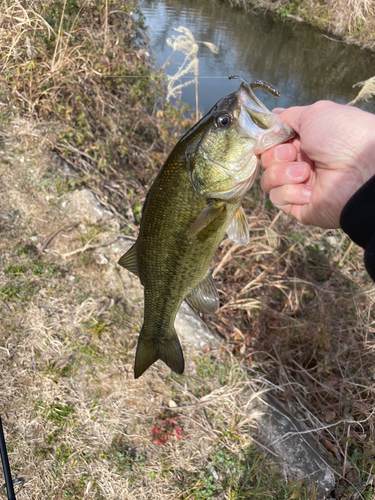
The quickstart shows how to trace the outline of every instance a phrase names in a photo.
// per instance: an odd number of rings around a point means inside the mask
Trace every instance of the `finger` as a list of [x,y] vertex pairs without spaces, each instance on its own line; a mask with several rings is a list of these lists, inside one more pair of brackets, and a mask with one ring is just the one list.
[[270,190],[270,199],[272,203],[276,206],[281,209],[287,205],[307,205],[309,202],[311,196],[312,190],[311,188],[303,184],[295,184],[297,185],[288,184]]
[[267,169],[271,165],[276,162],[286,162],[295,161],[297,158],[297,150],[293,144],[287,143],[283,143],[285,144],[278,145],[271,148],[264,152],[261,156],[262,169]]
[[263,172],[261,179],[261,186],[266,192],[284,185],[297,184],[303,183],[309,179],[311,172],[310,165],[304,162],[288,162],[286,163],[274,163]]
[[277,207],[279,208],[286,213],[295,217],[298,221],[303,222],[303,209],[306,208],[306,205],[286,204],[288,205],[286,205],[282,207]]
[[285,110],[285,108],[277,107],[278,108],[274,108],[272,111],[272,113],[277,114],[277,115],[281,113]]
[[298,162],[305,162],[309,164],[312,169],[314,168],[314,163],[301,149],[301,141],[298,135],[290,141],[292,145],[296,148],[297,152],[297,158],[296,158]]
[[299,135],[302,121],[302,116],[306,111],[309,106],[298,106],[296,107],[292,107],[284,110],[278,115],[281,121],[282,121],[291,127],[295,130]]

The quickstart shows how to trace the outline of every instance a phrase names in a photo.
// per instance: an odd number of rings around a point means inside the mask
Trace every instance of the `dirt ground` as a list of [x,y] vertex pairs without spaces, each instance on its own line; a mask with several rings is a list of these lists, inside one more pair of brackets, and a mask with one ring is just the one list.
[[[315,321],[310,307],[318,307],[324,322],[325,308],[339,307],[347,314],[346,300],[353,304],[353,293],[348,297],[346,271],[356,265],[362,278],[359,258],[343,270],[344,278],[336,278],[335,292],[321,284],[321,297],[315,306],[302,293],[299,306],[305,317],[293,314],[293,304],[300,292],[295,281],[294,292],[287,295],[277,266],[285,254],[282,248],[274,255],[283,235],[275,221],[265,229],[266,221],[255,214],[249,219],[253,234],[245,275],[252,298],[237,291],[239,285],[244,292],[242,250],[224,243],[215,261],[214,274],[225,297],[219,316],[211,318],[211,325],[228,338],[222,347],[197,349],[185,343],[186,370],[183,376],[173,375],[161,361],[138,380],[133,379],[134,350],[142,321],[142,291],[137,279],[115,264],[136,237],[136,226],[122,226],[100,194],[76,188],[76,172],[46,149],[46,130],[32,122],[19,119],[3,127],[1,136],[0,219],[0,353],[2,370],[0,380],[0,407],[14,477],[24,477],[24,487],[16,497],[20,499],[166,499],[315,498],[312,492],[282,477],[272,458],[254,444],[257,425],[249,415],[246,395],[251,383],[259,388],[280,385],[282,399],[286,405],[297,399],[299,417],[319,431],[321,441],[354,490],[344,482],[335,498],[359,498],[371,494],[373,481],[373,364],[372,318],[373,288],[356,291],[358,320],[351,324],[351,344],[340,344],[338,354],[329,354],[330,331],[312,340],[314,348],[308,355],[322,363],[309,370],[302,356],[301,343],[307,342],[300,330],[310,337],[305,321]],[[291,370],[292,336],[294,330],[299,354],[293,360],[304,365],[300,372]],[[344,370],[341,388],[330,364],[334,355]],[[283,312],[279,310],[280,295],[267,296],[270,285],[286,295]],[[345,321],[338,315],[329,328],[342,328],[339,344],[346,334]],[[324,411],[312,405],[322,392],[325,396]],[[362,343],[356,345],[352,330],[357,332],[362,324]],[[279,336],[285,329],[284,319],[292,322],[287,335]],[[270,360],[278,348],[283,362]],[[287,251],[286,266],[293,255],[293,244]],[[361,367],[352,352],[361,350]],[[248,315],[252,317],[249,329],[243,323]]]
[[[137,381],[133,377],[134,349],[142,318],[142,291],[137,278],[118,268],[116,262],[132,241],[132,235],[125,237],[120,233],[116,217],[109,213],[94,218],[83,202],[77,204],[77,192],[63,189],[68,174],[74,179],[74,173],[65,171],[51,154],[43,151],[43,133],[29,122],[19,121],[12,124],[12,131],[2,136],[0,191],[0,316],[1,360],[0,403],[13,477],[23,476],[25,483],[17,499],[53,499],[212,498],[228,498],[226,491],[241,481],[241,476],[250,465],[240,457],[246,450],[259,460],[259,451],[253,450],[249,430],[252,425],[239,394],[250,384],[233,358],[224,350],[198,352],[185,344],[186,368],[184,376],[172,376],[166,366],[159,362]],[[253,470],[246,480],[246,489],[252,476],[260,491],[264,486]],[[214,472],[208,478],[203,472],[210,466]],[[229,465],[238,469],[231,480]],[[214,470],[214,460],[220,460]]]

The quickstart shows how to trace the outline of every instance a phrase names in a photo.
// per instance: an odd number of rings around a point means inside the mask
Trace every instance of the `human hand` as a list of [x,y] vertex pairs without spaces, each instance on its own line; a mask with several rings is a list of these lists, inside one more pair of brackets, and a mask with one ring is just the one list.
[[261,155],[262,166],[264,171],[261,180],[262,188],[270,194],[270,201],[283,211],[292,215],[304,224],[310,224],[324,228],[338,228],[341,211],[351,196],[371,177],[375,174],[375,115],[346,105],[341,105],[328,101],[320,101],[309,106],[289,108],[278,113],[280,119],[292,127],[297,133],[296,137],[287,143],[275,146]]

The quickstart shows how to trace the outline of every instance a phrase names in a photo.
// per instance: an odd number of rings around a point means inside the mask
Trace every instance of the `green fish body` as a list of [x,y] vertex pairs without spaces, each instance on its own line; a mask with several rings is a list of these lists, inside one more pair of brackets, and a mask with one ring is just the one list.
[[248,227],[241,203],[259,170],[259,163],[255,153],[260,154],[259,144],[264,141],[268,147],[291,138],[294,133],[256,99],[249,85],[243,83],[238,91],[220,100],[205,117],[192,128],[175,146],[148,192],[144,206],[138,239],[131,249],[120,259],[118,263],[138,276],[144,288],[144,321],[139,337],[135,361],[134,374],[136,379],[158,359],[162,360],[174,371],[181,374],[184,370],[184,360],[181,347],[174,328],[174,320],[184,298],[199,312],[214,313],[219,305],[218,294],[209,270],[210,262],[225,234],[240,244],[248,244]]

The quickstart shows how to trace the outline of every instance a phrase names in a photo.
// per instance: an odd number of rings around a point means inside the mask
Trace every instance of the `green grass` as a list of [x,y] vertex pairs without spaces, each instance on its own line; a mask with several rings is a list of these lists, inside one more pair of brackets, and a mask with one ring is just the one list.
[[43,407],[42,415],[46,420],[50,421],[59,426],[64,426],[67,422],[69,417],[75,414],[76,411],[73,405],[70,404],[64,405],[58,402],[50,404],[41,406]]
[[288,500],[294,498],[304,500],[313,500],[315,495],[301,484],[294,484],[280,481],[280,475],[274,465],[267,461],[258,449],[254,446],[245,449],[239,454],[235,454],[229,451],[222,445],[218,444],[213,447],[204,469],[196,473],[189,473],[185,471],[178,471],[182,479],[175,484],[183,494],[179,498],[186,500],[203,500],[214,499],[224,494],[226,498],[233,500],[250,499]]

